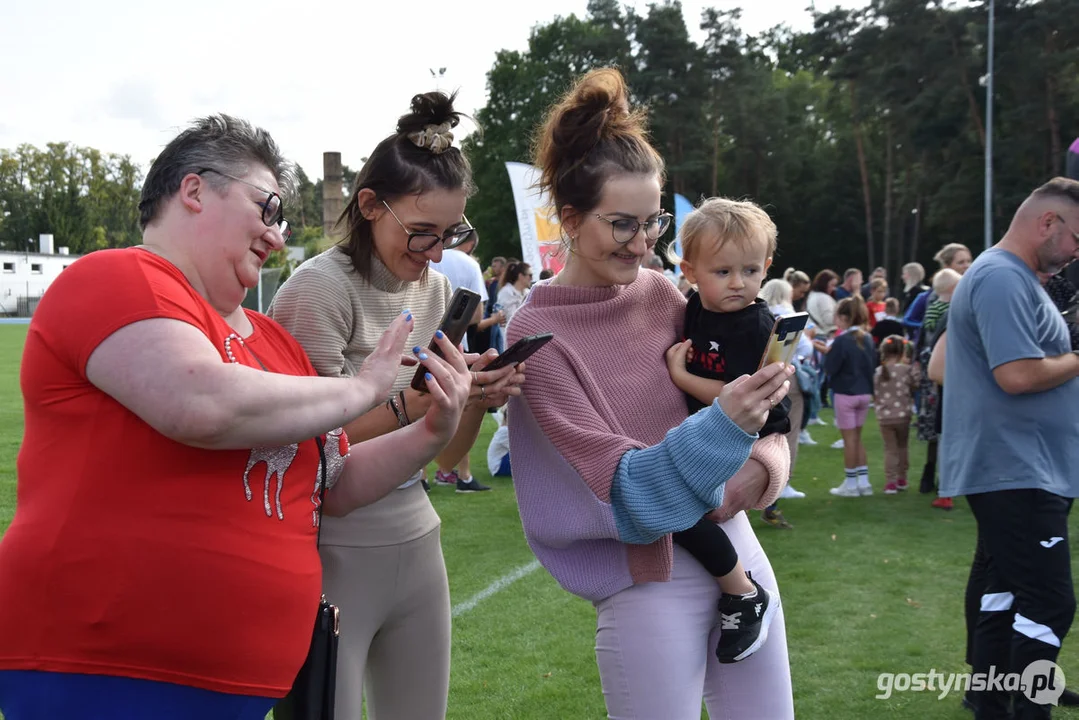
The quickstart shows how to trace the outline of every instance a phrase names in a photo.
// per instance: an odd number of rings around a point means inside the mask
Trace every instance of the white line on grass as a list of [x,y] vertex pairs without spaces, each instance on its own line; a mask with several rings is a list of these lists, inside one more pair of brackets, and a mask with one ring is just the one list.
[[504,589],[513,583],[535,571],[541,567],[539,561],[534,560],[499,578],[486,588],[472,597],[452,608],[452,617],[457,617],[472,610],[481,602]]

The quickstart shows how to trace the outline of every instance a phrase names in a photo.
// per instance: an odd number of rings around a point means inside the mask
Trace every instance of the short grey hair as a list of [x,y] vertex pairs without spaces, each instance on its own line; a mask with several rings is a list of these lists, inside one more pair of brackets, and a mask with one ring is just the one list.
[[167,200],[177,192],[185,175],[210,169],[216,171],[205,178],[215,190],[221,191],[231,181],[221,173],[243,178],[258,164],[272,171],[280,188],[283,201],[291,199],[295,193],[296,175],[294,165],[283,157],[276,143],[268,132],[245,120],[224,114],[215,114],[196,120],[168,144],[152,164],[143,185],[139,204],[140,226],[143,230],[156,219]]
[[925,269],[919,262],[911,262],[903,266],[902,270],[910,279],[912,286],[921,283],[925,277]]
[[791,284],[786,280],[776,278],[772,279],[765,283],[760,292],[759,296],[769,307],[784,306],[791,306],[793,302],[793,289]]
[[1079,205],[1079,181],[1070,178],[1060,177],[1056,177],[1036,189],[1031,196],[1044,197],[1053,197],[1069,201],[1074,204]]

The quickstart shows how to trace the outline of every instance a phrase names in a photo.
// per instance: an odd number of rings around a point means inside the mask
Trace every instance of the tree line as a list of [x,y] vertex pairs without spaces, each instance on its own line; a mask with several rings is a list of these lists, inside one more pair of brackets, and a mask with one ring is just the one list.
[[44,150],[25,144],[13,150],[0,149],[0,249],[36,252],[39,234],[52,232],[58,246],[67,246],[73,255],[106,248],[131,246],[140,242],[141,235],[138,225],[138,205],[143,172],[129,156],[103,153],[95,149],[75,146],[68,143],[49,143]]
[[[815,12],[813,30],[795,33],[782,25],[753,36],[739,29],[739,10],[706,9],[698,20],[705,37],[700,45],[692,40],[679,2],[652,3],[644,15],[620,6],[618,0],[591,0],[585,18],[570,16],[533,29],[527,51],[500,51],[488,76],[489,103],[476,115],[483,132],[465,140],[480,190],[468,209],[491,255],[519,253],[519,238],[504,161],[529,161],[531,138],[545,111],[582,71],[609,64],[622,68],[636,101],[649,106],[653,141],[666,160],[669,174],[664,203],[672,211],[674,192],[694,201],[717,194],[751,199],[768,208],[780,231],[778,265],[807,269],[888,266],[895,280],[900,264],[917,259],[932,268],[931,255],[946,242],[962,242],[976,251],[983,246],[985,88],[988,2],[947,8],[941,0],[874,0],[863,8]],[[1067,147],[1079,133],[1079,19],[1073,0],[997,0],[995,17],[994,238],[999,236],[1019,201],[1035,186],[1062,172]]]
[[[590,0],[585,17],[561,17],[533,29],[525,51],[499,51],[487,76],[488,103],[475,114],[480,130],[464,140],[480,191],[469,202],[469,216],[480,231],[482,258],[520,255],[516,216],[505,166],[506,161],[529,162],[532,137],[545,112],[581,74],[594,67],[615,65],[624,72],[636,102],[649,106],[653,141],[668,162],[664,203],[672,211],[674,192],[692,200],[719,194],[751,199],[768,208],[780,231],[779,265],[806,268],[888,265],[894,277],[900,264],[915,259],[929,265],[932,254],[944,243],[961,242],[976,250],[982,246],[985,128],[987,1],[947,7],[942,0],[873,0],[865,8],[815,12],[813,30],[797,33],[782,25],[752,36],[741,31],[739,10],[706,9],[699,18],[686,18],[678,1],[652,3],[643,14],[614,0]],[[999,236],[1017,203],[1035,186],[1062,172],[1066,149],[1079,132],[1079,17],[1071,0],[997,0],[995,20],[994,237]],[[58,143],[41,150],[28,146],[0,152],[0,248],[24,250],[26,239],[50,231],[74,253],[137,243],[137,195],[143,174],[130,158]],[[298,198],[287,209],[300,243],[314,247],[322,237],[321,180],[311,181],[301,168]],[[696,23],[705,36],[699,45],[691,39],[686,22]]]

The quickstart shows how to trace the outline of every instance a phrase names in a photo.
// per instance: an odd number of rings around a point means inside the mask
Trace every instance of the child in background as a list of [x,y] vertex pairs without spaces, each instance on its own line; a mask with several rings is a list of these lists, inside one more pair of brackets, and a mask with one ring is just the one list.
[[946,314],[954,291],[961,277],[959,273],[949,268],[944,268],[934,275],[932,281],[932,294],[926,308],[916,349],[918,357],[923,364],[923,371],[928,360],[928,356],[924,354],[924,350],[931,347],[934,343],[938,327],[942,317]]
[[[689,412],[695,412],[712,403],[726,383],[757,370],[770,338],[775,319],[764,301],[757,298],[776,247],[776,227],[765,211],[753,203],[711,197],[686,217],[681,232],[684,257],[680,258],[669,251],[668,257],[698,290],[688,297],[684,326],[686,340],[667,351],[668,368],[675,385],[686,393]],[[765,643],[769,626],[780,602],[779,597],[757,584],[744,569],[728,536],[718,525],[703,518],[692,528],[672,535],[675,542],[689,552],[716,578],[723,592],[720,602],[721,634],[715,655],[723,663],[737,662],[749,656]],[[785,399],[771,410],[757,443],[779,442],[786,451],[785,434],[790,430],[790,399]]]
[[[949,268],[943,268],[933,276],[931,301],[927,305],[921,327],[915,343],[915,359],[921,365],[922,377],[919,392],[918,439],[928,442],[925,463],[920,481],[919,493],[925,494],[936,493],[936,469],[942,412],[940,388],[926,376],[926,371],[941,321],[945,319],[952,295],[961,277],[957,272]],[[932,504],[942,509],[951,509],[953,501],[949,498],[938,498]]]
[[839,301],[836,312],[837,335],[825,356],[824,367],[834,392],[835,418],[843,439],[845,478],[841,485],[829,490],[834,496],[851,497],[872,495],[872,488],[869,480],[866,453],[862,440],[862,430],[872,397],[876,357],[874,344],[866,328],[868,321],[866,304],[859,294]]
[[920,381],[920,371],[917,365],[907,364],[906,360],[908,342],[901,335],[889,335],[880,345],[880,364],[874,376],[874,403],[884,446],[885,476],[886,482],[883,492],[890,495],[908,489],[907,473],[909,468],[909,455],[908,444],[914,393]]
[[882,278],[876,278],[869,282],[869,298],[866,303],[869,321],[869,328],[873,329],[879,321],[885,317],[886,313],[886,301],[888,290],[888,286],[887,281]]
[[879,347],[884,339],[892,335],[905,335],[905,330],[902,320],[899,316],[900,310],[900,301],[896,298],[887,298],[885,301],[885,315],[878,320],[872,331],[875,344]]
[[511,468],[509,450],[509,432],[506,420],[506,407],[501,407],[494,414],[498,427],[491,439],[487,451],[487,457],[489,472],[492,477],[511,477]]

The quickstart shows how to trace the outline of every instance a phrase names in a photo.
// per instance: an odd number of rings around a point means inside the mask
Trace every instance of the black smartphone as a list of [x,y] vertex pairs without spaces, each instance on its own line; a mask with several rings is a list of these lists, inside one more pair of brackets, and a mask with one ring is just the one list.
[[[463,338],[468,327],[472,322],[475,312],[481,301],[480,295],[465,288],[459,288],[453,293],[439,327],[453,345],[459,345]],[[417,369],[410,387],[424,393],[427,389],[425,375],[427,371],[421,364]],[[445,357],[433,338],[428,347],[428,352],[432,352],[441,357]]]
[[768,343],[761,360],[758,370],[772,363],[781,362],[785,365],[791,365],[800,338],[803,333],[808,321],[808,314],[803,312],[784,316],[776,319]]
[[542,347],[553,338],[553,333],[542,333],[520,339],[491,362],[483,371],[496,370],[511,365],[515,365],[524,361]]

